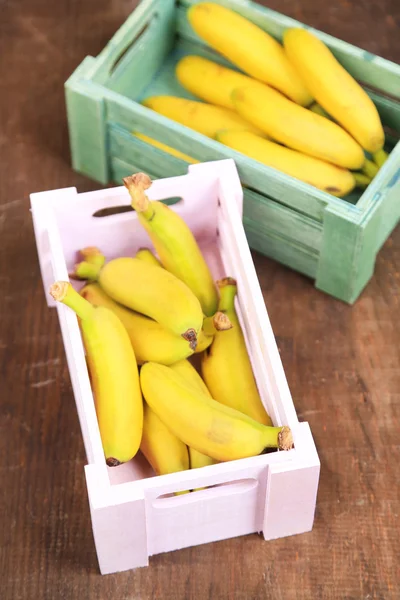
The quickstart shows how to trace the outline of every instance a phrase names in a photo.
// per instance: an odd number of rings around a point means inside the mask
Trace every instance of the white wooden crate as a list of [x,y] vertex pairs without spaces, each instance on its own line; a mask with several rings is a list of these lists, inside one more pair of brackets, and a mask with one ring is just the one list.
[[[242,225],[242,191],[234,162],[229,159],[190,166],[187,175],[154,181],[148,192],[150,199],[183,198],[172,206],[190,226],[203,251],[215,278],[232,275],[238,282],[237,308],[261,397],[275,425],[289,425],[293,432],[295,448],[287,452],[277,452],[157,477],[140,453],[130,463],[109,469],[105,463],[92,393],[77,319],[73,311],[61,304],[56,304],[88,463],[85,471],[94,538],[101,572],[105,574],[148,565],[149,556],[181,548],[257,532],[267,540],[310,531],[313,524],[319,476],[320,464],[308,423],[298,421]],[[130,204],[129,193],[124,186],[79,194],[75,187],[31,194],[31,208],[42,277],[48,306],[56,305],[47,291],[55,280],[67,280],[81,248],[91,245],[99,246],[108,259],[123,255],[132,256],[140,246],[153,247],[133,211],[101,217],[92,216],[98,210]],[[209,486],[214,487],[180,496],[172,496],[172,492]],[[83,283],[71,282],[78,289]]]

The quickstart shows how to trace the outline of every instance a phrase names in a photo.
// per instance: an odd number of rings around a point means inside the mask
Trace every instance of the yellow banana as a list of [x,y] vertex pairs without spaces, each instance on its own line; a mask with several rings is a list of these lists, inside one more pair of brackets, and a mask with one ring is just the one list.
[[138,365],[148,361],[152,361],[168,365],[192,355],[193,351],[185,340],[157,322],[116,302],[104,292],[98,283],[88,283],[79,293],[94,306],[103,306],[113,311],[119,318],[127,331],[135,353]]
[[150,464],[157,475],[161,475],[183,471],[189,469],[189,456],[187,446],[168,429],[154,411],[145,402],[143,408],[144,415],[143,424],[143,431],[140,449]]
[[215,333],[218,331],[224,331],[229,330],[232,326],[228,318],[223,312],[218,311],[211,317],[206,317],[203,321],[203,325],[198,337],[198,342],[194,353],[200,353],[210,346],[214,338]]
[[233,99],[237,112],[261,129],[273,138],[291,148],[342,167],[350,169],[359,169],[364,164],[365,158],[362,148],[347,132],[334,122],[292,102],[277,91],[260,84],[236,89],[233,93]]
[[176,76],[181,85],[186,89],[206,102],[233,110],[236,109],[232,100],[232,93],[235,88],[251,84],[255,81],[248,76],[223,66],[200,56],[189,55],[181,59],[176,66]]
[[266,165],[312,185],[326,192],[336,196],[344,196],[353,190],[356,184],[355,176],[348,170],[296,151],[260,137],[248,132],[235,132],[223,131],[217,134],[217,140],[226,145]]
[[306,106],[311,103],[312,97],[287,57],[281,44],[270,35],[259,27],[235,12],[218,4],[210,2],[201,2],[189,8],[186,15],[194,31],[214,49],[246,73],[258,80],[271,85],[299,104]]
[[149,248],[140,248],[137,252],[135,256],[135,257],[140,259],[146,262],[160,267],[162,266],[160,262]]
[[233,409],[215,401],[207,395],[198,391],[179,374],[175,372],[169,367],[149,362],[141,367],[140,377],[142,392],[147,403],[171,431],[188,446],[217,460],[226,461],[258,455],[268,448],[290,449],[293,445],[290,427],[268,427]]
[[139,139],[178,158],[182,159],[189,163],[198,163],[199,161],[186,154],[179,151],[155,139],[143,134],[136,132],[131,133]]
[[191,385],[196,389],[202,393],[212,397],[207,387],[202,378],[196,369],[188,359],[184,359],[174,363],[169,366],[175,372],[179,374]]
[[272,422],[263,405],[257,388],[240,323],[236,312],[234,303],[237,291],[236,281],[231,278],[226,278],[219,281],[220,293],[219,309],[229,317],[233,327],[222,335],[217,333],[212,344],[201,357],[201,369],[203,378],[214,400],[239,411],[265,425],[272,425]]
[[154,96],[148,98],[142,102],[143,105],[173,120],[210,138],[214,138],[217,130],[222,129],[248,130],[263,135],[260,130],[249,122],[245,120],[238,114],[232,110],[213,105],[174,96]]
[[318,103],[352,135],[364,149],[373,153],[383,148],[385,138],[383,129],[377,109],[372,100],[358,83],[340,64],[326,45],[311,32],[300,28],[290,28],[285,31],[283,40],[286,54]]
[[71,308],[78,315],[96,405],[96,409],[102,443],[106,460],[108,466],[116,466],[132,459],[138,451],[142,435],[143,423],[143,403],[136,360],[134,352],[127,333],[119,318],[110,310],[104,307],[95,307],[76,292],[69,282],[55,282],[50,289],[50,293],[55,300]]
[[125,306],[152,318],[174,333],[183,337],[189,344],[192,350],[196,348],[198,334],[204,321],[201,306],[198,300],[187,286],[170,272],[136,258],[128,257],[121,257],[109,261],[101,268],[97,265],[84,261],[76,265],[74,276],[80,279],[97,281],[106,294],[114,300]]
[[139,221],[147,232],[164,267],[177,278],[186,284],[199,301],[205,316],[211,316],[217,311],[218,296],[212,275],[194,236],[185,221],[176,212],[160,201],[150,201],[144,191],[151,186],[151,179],[143,173],[138,174],[122,179],[130,194],[132,205],[138,216]]
[[[192,364],[187,359],[176,362],[170,366],[171,369],[182,376],[187,382],[200,392],[210,397],[212,397],[202,378]],[[191,469],[198,468],[214,464],[218,461],[194,449],[189,446],[188,449]]]

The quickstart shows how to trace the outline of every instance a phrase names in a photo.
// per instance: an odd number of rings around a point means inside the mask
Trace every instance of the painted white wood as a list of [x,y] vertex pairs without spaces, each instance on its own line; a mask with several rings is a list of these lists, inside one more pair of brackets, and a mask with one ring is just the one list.
[[[238,282],[237,309],[260,394],[275,424],[289,424],[293,430],[296,448],[288,452],[278,452],[157,477],[140,453],[129,463],[110,470],[105,464],[95,410],[77,318],[68,307],[56,305],[88,462],[85,471],[95,544],[101,573],[109,573],[147,565],[149,555],[263,530],[266,539],[307,531],[312,527],[319,473],[319,461],[308,425],[298,421],[242,224],[243,194],[235,164],[232,159],[191,165],[187,175],[154,181],[149,191],[150,199],[183,198],[171,207],[185,219],[198,241],[215,278],[232,275]],[[115,188],[79,194],[74,187],[31,195],[32,216],[46,300],[52,306],[47,289],[54,280],[67,278],[78,258],[78,250],[89,245],[97,245],[109,259],[123,255],[131,256],[142,246],[153,247],[133,211],[101,218],[92,215],[105,207],[129,206],[129,194],[123,185]],[[207,489],[176,497],[173,492],[201,488]],[[71,281],[77,289],[83,284]]]

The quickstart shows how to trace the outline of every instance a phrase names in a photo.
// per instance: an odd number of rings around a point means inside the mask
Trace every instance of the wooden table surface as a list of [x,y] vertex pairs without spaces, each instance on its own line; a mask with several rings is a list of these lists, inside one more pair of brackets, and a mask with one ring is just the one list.
[[[400,485],[400,428],[400,228],[391,235],[378,257],[374,277],[353,308],[315,290],[310,280],[254,252],[254,259],[299,418],[310,422],[322,465],[315,525],[311,533],[266,543],[257,534],[152,557],[149,568],[100,577],[93,543],[83,470],[85,456],[56,314],[45,306],[29,209],[29,192],[76,185],[79,192],[100,187],[96,184],[71,170],[62,84],[87,54],[96,55],[137,3],[129,0],[0,0],[0,352],[1,356],[0,387],[0,596],[2,600],[122,600],[179,599],[368,600],[400,599]],[[386,58],[400,62],[400,4],[394,0],[321,0],[319,5],[313,0],[269,0],[269,6]]]

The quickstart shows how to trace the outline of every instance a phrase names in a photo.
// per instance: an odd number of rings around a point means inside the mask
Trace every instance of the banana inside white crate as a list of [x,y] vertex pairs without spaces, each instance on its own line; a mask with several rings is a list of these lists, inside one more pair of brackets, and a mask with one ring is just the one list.
[[[56,304],[87,460],[85,471],[94,538],[101,573],[105,574],[149,565],[150,555],[251,533],[262,533],[266,540],[310,531],[313,525],[320,468],[318,456],[308,424],[298,420],[242,224],[242,190],[235,164],[232,159],[191,165],[187,175],[153,181],[147,192],[150,200],[180,199],[170,207],[179,214],[192,230],[215,280],[230,276],[237,281],[236,308],[261,400],[275,427],[288,425],[293,433],[294,448],[286,452],[278,451],[159,476],[155,476],[149,464],[140,453],[127,463],[111,468],[106,465],[78,320],[74,312],[62,304]],[[78,194],[75,187],[31,194],[31,207],[38,253],[46,300],[49,306],[56,305],[47,291],[56,280],[67,281],[77,261],[77,251],[88,246],[98,246],[108,260],[122,256],[134,256],[141,247],[154,249],[135,212],[129,209],[130,199],[126,187],[119,187]],[[70,280],[78,291],[85,283]],[[116,213],[96,217],[110,209]],[[197,490],[192,493],[173,495],[188,490]]]

